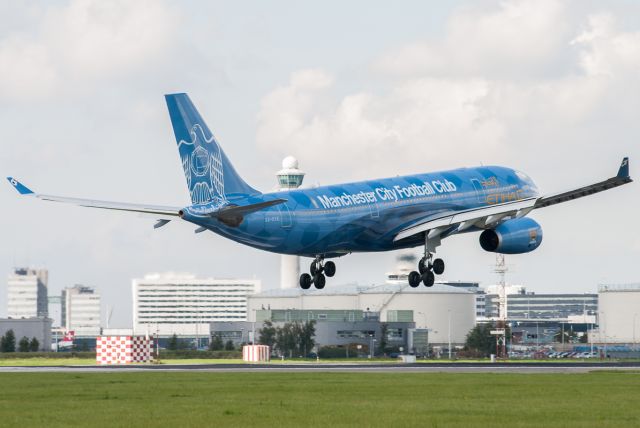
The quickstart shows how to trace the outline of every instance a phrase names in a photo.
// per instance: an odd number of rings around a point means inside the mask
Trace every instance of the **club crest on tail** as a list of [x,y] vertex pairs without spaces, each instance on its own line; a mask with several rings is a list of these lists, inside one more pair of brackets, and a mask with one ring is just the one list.
[[[224,172],[221,151],[219,146],[212,135],[207,136],[207,131],[199,124],[194,124],[189,131],[191,138],[190,142],[182,140],[178,144],[182,154],[182,164],[193,203],[198,204],[212,203],[217,206],[227,203],[224,188]],[[182,150],[184,146],[188,147],[192,150]]]

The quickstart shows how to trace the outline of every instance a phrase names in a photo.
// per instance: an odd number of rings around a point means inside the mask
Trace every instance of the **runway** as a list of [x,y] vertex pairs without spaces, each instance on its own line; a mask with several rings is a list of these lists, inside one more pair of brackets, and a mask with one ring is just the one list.
[[396,373],[498,373],[584,373],[601,370],[610,370],[637,371],[640,375],[640,363],[611,362],[607,363],[532,363],[426,363],[404,364],[284,364],[277,363],[263,364],[210,364],[156,365],[98,366],[48,366],[26,367],[0,367],[0,373],[19,372],[50,372],[73,373],[146,372],[185,372],[190,371],[227,373],[232,372],[301,372]]

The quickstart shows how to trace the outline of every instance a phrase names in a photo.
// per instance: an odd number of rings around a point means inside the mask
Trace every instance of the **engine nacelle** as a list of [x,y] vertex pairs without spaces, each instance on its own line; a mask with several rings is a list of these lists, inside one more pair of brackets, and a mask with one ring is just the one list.
[[541,244],[543,235],[541,226],[535,221],[529,218],[521,218],[506,221],[495,228],[483,231],[480,236],[480,245],[485,251],[506,254],[520,254],[529,252],[535,250]]

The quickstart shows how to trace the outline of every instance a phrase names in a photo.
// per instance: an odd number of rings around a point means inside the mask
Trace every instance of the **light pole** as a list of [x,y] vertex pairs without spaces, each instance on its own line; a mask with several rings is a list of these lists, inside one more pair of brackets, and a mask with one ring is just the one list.
[[448,357],[450,361],[452,359],[451,340],[451,310],[448,310]]
[[426,354],[425,358],[430,357],[430,351],[429,347],[430,337],[430,333],[432,332],[435,334],[439,334],[437,333],[439,332],[429,328],[426,328],[427,333],[426,350]]
[[374,338],[374,334],[370,334],[370,357],[368,358],[372,359],[374,354],[374,344],[375,340]]
[[636,319],[638,315],[638,313],[634,313],[633,322],[633,340],[634,350],[636,347]]
[[251,344],[254,345],[255,345],[255,325],[257,314],[256,309],[253,309],[253,314],[252,333]]
[[607,340],[608,340],[606,335],[605,326],[604,312],[599,312],[599,327],[601,338],[601,345],[603,346],[604,356],[606,359],[607,355]]

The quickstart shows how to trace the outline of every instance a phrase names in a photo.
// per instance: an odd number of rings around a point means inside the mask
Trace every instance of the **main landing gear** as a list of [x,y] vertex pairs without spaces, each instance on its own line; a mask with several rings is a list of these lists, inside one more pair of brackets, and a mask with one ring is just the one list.
[[310,273],[303,273],[300,277],[299,283],[301,288],[306,290],[310,288],[313,283],[317,289],[323,289],[326,283],[326,277],[333,277],[336,272],[336,267],[334,262],[330,261],[325,262],[323,257],[318,256],[311,264],[310,269]]
[[424,236],[425,240],[424,247],[424,257],[419,260],[418,267],[418,271],[412,271],[408,276],[409,285],[414,288],[419,286],[421,281],[426,287],[433,287],[435,280],[435,275],[441,275],[445,269],[445,262],[441,259],[433,259],[436,247],[440,245],[441,238],[437,230],[433,231],[427,231]]
[[435,275],[441,275],[445,269],[445,265],[443,260],[438,258],[438,259],[433,260],[433,254],[428,253],[418,262],[418,271],[411,271],[408,277],[409,285],[414,288],[419,286],[421,281],[425,286],[429,287],[433,286],[435,279]]

